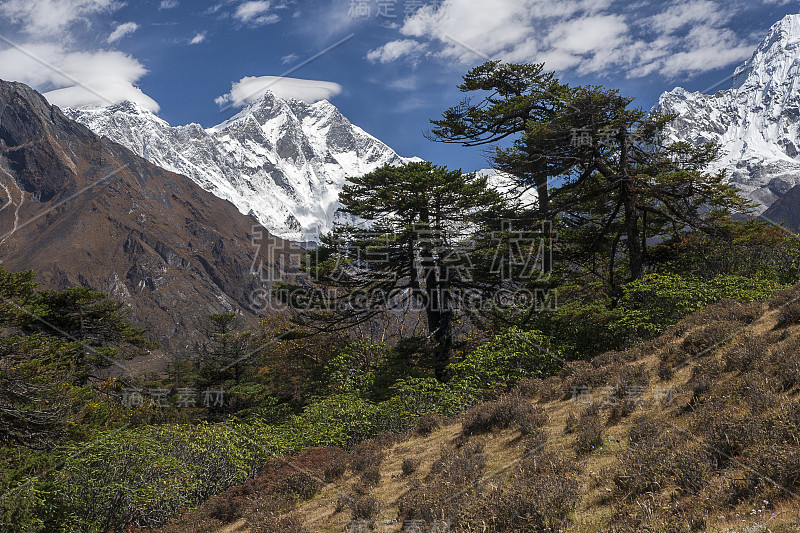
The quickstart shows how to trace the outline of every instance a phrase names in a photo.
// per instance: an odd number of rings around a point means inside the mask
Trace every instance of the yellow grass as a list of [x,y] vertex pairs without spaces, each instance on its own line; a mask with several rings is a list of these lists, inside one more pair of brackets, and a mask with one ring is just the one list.
[[[602,449],[585,457],[580,496],[569,531],[579,533],[606,531],[614,509],[612,495],[614,484],[609,472],[619,463],[619,453],[626,449],[628,433],[634,418],[640,414],[656,418],[668,418],[670,422],[680,426],[682,418],[675,416],[679,406],[686,405],[690,393],[682,392],[671,405],[663,406],[650,402],[639,408],[634,415],[623,418],[617,425],[605,428],[606,441]],[[408,458],[420,461],[417,478],[423,478],[444,450],[454,447],[454,441],[461,431],[461,422],[456,418],[427,436],[412,436],[389,447],[380,468],[382,480],[369,494],[383,503],[375,531],[389,532],[401,531],[403,523],[398,520],[398,501],[408,488],[407,480],[400,470],[403,460]],[[708,517],[706,532],[717,533],[800,532],[800,502],[788,500],[773,509],[752,513],[746,508],[728,509]],[[291,512],[300,517],[309,531],[323,533],[346,532],[351,517],[348,510],[335,512],[339,494],[352,492],[359,479],[349,473],[335,484],[327,487],[309,501],[302,503]],[[488,461],[484,483],[495,483],[508,473],[523,453],[518,430],[510,429],[478,437],[484,441]],[[549,436],[547,446],[573,458],[572,444],[575,436],[564,433],[567,419],[571,412],[579,413],[585,406],[570,400],[559,400],[541,404],[550,418],[545,428]],[[660,387],[680,390],[690,377],[694,362],[677,370],[669,382],[660,382],[655,378],[659,360],[657,353],[652,353],[632,364],[646,364],[653,381]],[[764,309],[762,319],[742,330],[754,334],[766,334],[775,326],[777,312]],[[245,523],[241,520],[217,533],[249,533]],[[680,343],[683,338],[675,338],[672,343]]]

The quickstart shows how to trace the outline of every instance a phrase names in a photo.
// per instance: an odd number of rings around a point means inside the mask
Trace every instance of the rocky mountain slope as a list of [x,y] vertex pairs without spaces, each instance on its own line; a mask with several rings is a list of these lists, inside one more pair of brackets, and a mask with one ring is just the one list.
[[204,129],[198,124],[174,127],[144,108],[127,101],[113,106],[64,110],[66,114],[98,134],[125,146],[138,155],[165,169],[185,175],[206,190],[233,203],[242,213],[251,214],[275,235],[297,242],[318,241],[320,234],[332,226],[339,205],[338,194],[347,176],[362,175],[388,163],[398,163],[404,160],[386,145],[349,122],[333,105],[326,101],[309,104],[294,100],[282,100],[269,92],[230,119],[210,129]]
[[800,231],[800,186],[793,187],[777,200],[761,215],[762,218],[774,224],[781,224],[795,231]]
[[[275,257],[263,243],[269,236],[253,217],[242,215],[236,207],[206,191],[184,176],[165,171],[71,120],[32,89],[22,84],[0,82],[0,264],[11,271],[33,269],[45,287],[60,288],[72,285],[87,285],[109,293],[129,306],[134,322],[149,329],[161,344],[178,350],[192,344],[198,319],[212,312],[236,311],[255,321],[250,295],[266,289],[268,283],[250,273],[253,264],[273,265]],[[289,243],[272,239],[281,247]]]
[[716,142],[723,146],[723,155],[714,168],[727,168],[730,182],[739,188],[745,196],[758,204],[757,212],[763,211],[791,188],[800,183],[800,15],[789,15],[774,25],[749,60],[734,71],[732,88],[710,95],[677,88],[662,95],[655,109],[680,115],[667,130],[668,137],[674,141],[682,140],[693,143]]

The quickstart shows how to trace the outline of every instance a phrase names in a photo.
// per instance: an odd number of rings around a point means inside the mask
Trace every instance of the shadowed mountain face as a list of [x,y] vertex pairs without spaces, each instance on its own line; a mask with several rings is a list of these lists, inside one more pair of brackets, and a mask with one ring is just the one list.
[[795,231],[800,231],[800,185],[791,188],[781,197],[772,204],[761,216],[772,223],[781,223],[785,226]]
[[257,316],[250,307],[252,295],[268,288],[259,276],[252,276],[252,265],[261,263],[269,269],[272,256],[265,241],[276,242],[281,249],[296,251],[289,243],[274,240],[251,217],[241,214],[232,204],[205,191],[185,176],[165,171],[73,121],[28,86],[0,81],[0,264],[13,271],[33,269],[44,287],[59,288],[74,285],[86,285],[107,292],[129,306],[134,323],[150,329],[152,337],[174,351],[190,346],[197,337],[197,320],[212,312],[239,311],[253,324]]

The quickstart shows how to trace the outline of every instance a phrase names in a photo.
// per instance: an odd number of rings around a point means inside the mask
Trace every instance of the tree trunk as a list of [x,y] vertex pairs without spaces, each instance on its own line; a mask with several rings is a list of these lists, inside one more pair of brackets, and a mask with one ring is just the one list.
[[549,196],[548,179],[543,180],[539,179],[535,184],[537,192],[538,206],[539,217],[546,220],[549,216]]
[[647,211],[643,210],[642,213],[642,219],[641,250],[641,254],[642,262],[646,261],[647,251]]
[[423,248],[421,266],[424,275],[425,311],[429,331],[437,345],[436,352],[436,377],[441,381],[446,381],[445,369],[449,361],[452,344],[452,312],[449,307],[449,282],[442,278],[441,268],[432,257],[432,250]]
[[640,236],[638,220],[638,213],[634,196],[630,191],[630,185],[626,183],[622,185],[625,197],[625,220],[627,244],[628,245],[631,276],[631,280],[636,280],[641,278],[642,274],[642,256]]
[[631,280],[641,279],[642,274],[642,255],[641,240],[639,228],[639,215],[636,203],[636,196],[628,167],[628,156],[627,133],[623,131],[620,137],[620,170],[622,177],[620,189],[623,201],[627,244],[629,253]]
[[[536,186],[538,199],[538,209],[540,222],[549,222],[550,213],[549,212],[549,197],[548,182],[547,179],[536,182]],[[547,248],[544,250],[543,265],[543,273],[546,277],[552,270],[552,252],[550,249],[552,239],[551,224],[544,224],[545,234],[545,240]]]

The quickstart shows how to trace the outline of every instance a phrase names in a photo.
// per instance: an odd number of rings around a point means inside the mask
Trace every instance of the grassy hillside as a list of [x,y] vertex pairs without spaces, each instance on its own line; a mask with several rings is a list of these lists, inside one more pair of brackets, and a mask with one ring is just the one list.
[[522,380],[511,392],[450,418],[423,417],[412,432],[379,436],[349,449],[317,448],[271,463],[259,476],[212,499],[159,532],[234,532],[447,531],[440,519],[448,520],[449,531],[682,531],[777,532],[800,531],[800,300],[800,287],[776,294],[769,302],[739,303],[727,299],[693,314],[656,339],[623,352],[608,352],[588,362],[571,362],[555,378]]

